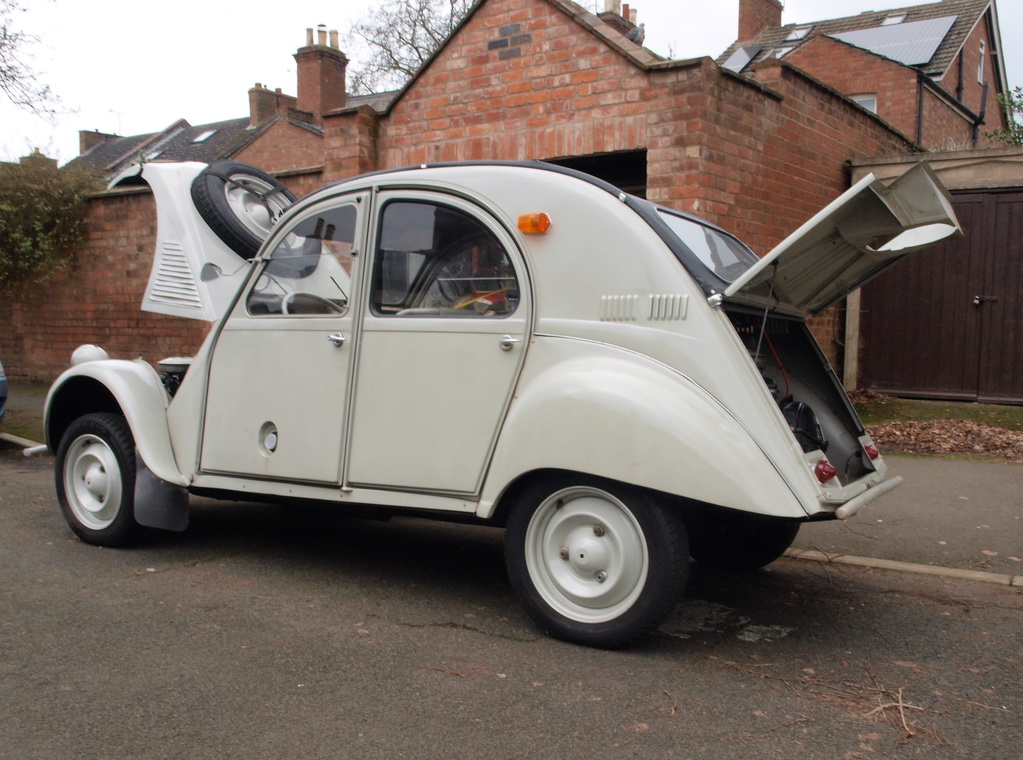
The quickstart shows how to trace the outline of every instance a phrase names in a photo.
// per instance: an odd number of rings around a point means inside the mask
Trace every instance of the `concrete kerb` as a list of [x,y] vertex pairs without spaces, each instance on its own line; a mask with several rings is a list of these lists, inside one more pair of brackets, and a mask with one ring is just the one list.
[[843,565],[926,575],[961,580],[989,583],[1014,587],[1023,587],[1023,575],[1012,575],[972,570],[959,569],[882,559],[839,554],[833,555],[814,550],[788,549],[784,555],[790,558],[826,564]]

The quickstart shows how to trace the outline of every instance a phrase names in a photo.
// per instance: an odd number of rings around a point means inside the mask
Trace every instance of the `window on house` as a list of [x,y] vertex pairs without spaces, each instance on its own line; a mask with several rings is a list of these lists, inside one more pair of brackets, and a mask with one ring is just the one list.
[[859,94],[850,96],[850,99],[865,109],[873,113],[877,113],[877,95],[873,93],[867,93],[865,94]]
[[981,39],[979,51],[979,57],[977,73],[977,81],[982,84],[985,82],[985,69],[986,47],[986,41],[982,40]]
[[203,132],[193,139],[192,144],[197,143],[204,142],[216,133],[218,131],[215,129],[211,129]]
[[478,220],[462,211],[440,204],[401,201],[389,203],[383,210],[373,281],[372,309],[379,315],[461,317],[499,317],[515,311],[519,298],[517,279],[509,256],[494,233]]
[[882,26],[901,24],[906,18],[906,14],[902,14],[893,14],[886,17],[882,23]]

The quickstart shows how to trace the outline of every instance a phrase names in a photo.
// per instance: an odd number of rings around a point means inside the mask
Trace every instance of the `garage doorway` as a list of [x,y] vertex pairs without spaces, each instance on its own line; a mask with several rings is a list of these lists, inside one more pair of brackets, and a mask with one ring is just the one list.
[[892,269],[863,289],[860,323],[859,385],[888,394],[910,397],[973,400],[994,403],[1023,404],[1023,257],[1023,191],[955,192],[954,203],[965,237],[925,251]]
[[614,185],[625,192],[646,199],[647,185],[647,150],[620,152],[556,159],[545,159],[548,163],[588,173]]

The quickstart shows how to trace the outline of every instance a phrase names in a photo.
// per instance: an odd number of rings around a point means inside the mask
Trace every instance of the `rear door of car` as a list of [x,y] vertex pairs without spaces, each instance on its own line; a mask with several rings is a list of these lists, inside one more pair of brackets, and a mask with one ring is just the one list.
[[510,233],[480,207],[451,195],[418,191],[388,191],[376,198],[377,216],[366,303],[362,318],[351,410],[349,449],[345,468],[347,483],[354,487],[370,487],[469,495],[479,490],[524,360],[532,317],[529,284],[522,258]]

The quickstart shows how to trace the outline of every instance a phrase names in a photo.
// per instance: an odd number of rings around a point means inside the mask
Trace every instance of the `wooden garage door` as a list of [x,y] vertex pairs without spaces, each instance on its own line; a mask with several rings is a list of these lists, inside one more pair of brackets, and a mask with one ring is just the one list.
[[860,358],[860,386],[899,395],[1023,404],[1023,192],[988,192],[955,194],[955,208],[966,237],[921,253],[888,271],[863,289]]

